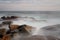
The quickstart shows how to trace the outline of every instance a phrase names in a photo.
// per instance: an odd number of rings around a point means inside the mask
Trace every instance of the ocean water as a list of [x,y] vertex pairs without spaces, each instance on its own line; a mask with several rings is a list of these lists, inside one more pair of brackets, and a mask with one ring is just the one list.
[[[36,28],[37,29],[32,30],[32,35],[45,35],[44,31],[40,28],[42,28],[48,26],[59,24],[60,24],[60,12],[58,11],[59,12],[55,11],[1,11],[0,13],[0,17],[5,16],[19,16],[19,18],[15,20],[13,20],[13,24],[21,25],[24,24],[29,25]],[[56,34],[57,33],[53,34],[56,35]],[[0,23],[2,22],[1,20]]]
[[[2,12],[0,13],[0,17],[5,16],[17,16],[21,17],[17,19],[19,20],[14,20],[13,23],[14,24],[22,25],[23,24],[29,25],[36,28],[36,30],[34,30],[33,34],[36,34],[37,34],[38,30],[42,27],[48,25],[46,24],[47,20],[46,22],[47,16],[46,14],[40,14],[40,12],[30,12],[26,11],[28,12]],[[1,21],[0,20],[0,22],[1,22]],[[34,33],[34,32],[35,32],[36,33]]]

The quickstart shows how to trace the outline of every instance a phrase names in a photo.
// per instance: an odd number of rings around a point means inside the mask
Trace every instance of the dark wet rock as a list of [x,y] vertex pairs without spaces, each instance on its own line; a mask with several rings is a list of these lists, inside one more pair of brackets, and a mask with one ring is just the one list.
[[8,15],[6,18],[10,18]]
[[16,16],[12,16],[10,17],[14,19],[15,18],[19,18]]
[[5,21],[1,23],[4,25],[5,24],[11,24],[13,22],[11,21]]
[[4,37],[2,36],[4,35],[0,34],[0,38]]
[[26,26],[27,25],[22,25],[18,27],[19,32],[22,33],[28,33],[25,28]]
[[0,18],[4,20],[5,18],[5,17],[4,15],[3,17]]
[[26,27],[25,23],[24,25],[18,26],[18,29],[22,29],[22,28]]
[[25,25],[21,25],[18,27],[19,31],[24,32],[22,33],[27,33],[32,32],[30,31],[34,28],[31,26],[27,25],[23,24]]
[[18,18],[18,16],[6,16],[8,17],[3,16],[3,17],[0,18],[4,20],[9,20]]
[[12,32],[9,30],[7,30],[6,34],[10,34]]

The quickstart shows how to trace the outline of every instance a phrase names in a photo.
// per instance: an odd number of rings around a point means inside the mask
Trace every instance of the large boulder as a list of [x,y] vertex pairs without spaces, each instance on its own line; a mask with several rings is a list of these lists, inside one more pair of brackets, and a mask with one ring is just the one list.
[[[59,37],[60,39],[60,24],[55,24],[57,25],[52,25],[43,27],[41,28],[43,32],[43,34],[47,35],[51,35],[57,37]],[[40,33],[40,32],[39,31],[39,33]]]
[[28,25],[24,25],[26,24],[22,25],[10,25],[10,30],[12,31],[17,30],[21,33],[30,33],[32,31],[33,27]]
[[34,35],[30,37],[24,37],[23,39],[23,37],[19,40],[60,40],[60,39],[53,36],[46,36],[38,35]]
[[22,24],[24,25],[20,25],[18,28],[19,32],[24,33],[31,33],[31,32],[33,28],[33,27],[28,25]]

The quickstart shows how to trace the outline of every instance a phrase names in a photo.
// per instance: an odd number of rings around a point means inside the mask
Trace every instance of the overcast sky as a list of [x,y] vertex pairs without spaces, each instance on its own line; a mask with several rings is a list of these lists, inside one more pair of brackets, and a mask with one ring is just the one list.
[[0,0],[0,11],[29,11],[27,10],[32,11],[32,10],[35,11],[59,11],[60,9],[60,0]]

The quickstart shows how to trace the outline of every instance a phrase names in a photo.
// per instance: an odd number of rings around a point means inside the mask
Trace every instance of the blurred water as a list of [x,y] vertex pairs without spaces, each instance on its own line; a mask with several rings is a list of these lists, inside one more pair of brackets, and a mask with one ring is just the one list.
[[1,16],[5,16],[3,15],[8,16],[14,16],[12,15],[17,16],[21,17],[17,20],[15,20],[14,19],[13,24],[17,24],[20,25],[25,24],[35,27],[37,29],[34,30],[32,35],[36,35],[37,34],[39,29],[42,27],[46,26],[47,25],[46,21],[47,23],[46,18],[47,20],[47,14],[42,14],[39,12],[28,12],[16,13],[8,12],[4,12],[6,13],[0,13]]
[[[14,13],[10,12],[4,12],[6,13],[2,12],[4,13],[0,13],[0,17],[3,16],[17,16],[21,17],[17,19],[19,20],[15,20],[14,19],[13,24],[23,25],[21,24],[26,24],[36,28],[34,31],[31,32],[33,32],[32,35],[40,35],[38,34],[43,35],[44,35],[43,31],[40,29],[46,26],[53,25],[60,24],[60,13],[59,15],[60,12],[54,12],[48,11],[50,12],[45,11],[47,12],[43,11],[39,12],[40,11],[34,12],[30,12],[26,11],[28,12],[14,12],[16,13],[12,12]],[[2,22],[1,20],[0,23]]]

